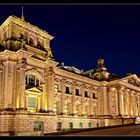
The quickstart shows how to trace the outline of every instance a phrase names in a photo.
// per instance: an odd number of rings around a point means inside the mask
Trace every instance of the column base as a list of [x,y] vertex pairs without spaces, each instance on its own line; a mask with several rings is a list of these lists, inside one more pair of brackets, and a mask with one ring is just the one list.
[[52,110],[47,110],[46,113],[48,113],[50,115],[55,115],[55,112]]
[[59,115],[66,115],[64,114],[66,113],[63,112],[59,113]]
[[23,112],[23,113],[27,112],[27,108],[16,108],[16,112]]
[[3,108],[1,109],[2,113],[3,111],[14,112],[16,110],[13,108]]

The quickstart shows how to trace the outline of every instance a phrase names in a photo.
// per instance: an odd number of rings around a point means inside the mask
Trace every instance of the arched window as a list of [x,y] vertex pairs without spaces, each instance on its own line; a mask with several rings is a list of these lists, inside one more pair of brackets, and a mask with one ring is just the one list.
[[33,87],[36,86],[34,87],[39,87],[39,80],[35,75],[29,74],[27,75],[26,76],[26,85]]

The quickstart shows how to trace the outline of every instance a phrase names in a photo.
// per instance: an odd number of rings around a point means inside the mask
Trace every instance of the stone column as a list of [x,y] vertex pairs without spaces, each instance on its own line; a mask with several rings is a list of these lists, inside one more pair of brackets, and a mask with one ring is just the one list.
[[138,116],[138,93],[136,91],[136,116]]
[[140,92],[138,92],[138,116],[140,116]]
[[118,88],[118,93],[119,105],[118,103],[119,107],[118,111],[119,109],[119,115],[122,115],[120,116],[124,115],[124,108],[123,95],[123,88],[125,88],[121,86],[119,87]]
[[116,117],[119,113],[118,108],[118,97],[116,87],[115,90],[115,105]]
[[3,99],[4,101],[3,95],[4,97],[3,92],[3,80],[4,82],[3,75],[3,64],[4,63],[0,62],[0,82],[1,80],[0,85],[0,98],[1,96],[0,101],[0,109],[2,109],[3,105]]
[[102,87],[103,95],[103,115],[108,115],[108,108],[107,103],[108,105],[107,96],[107,87],[105,86]]
[[41,110],[43,111],[47,111],[47,107],[46,94],[46,88],[45,84],[42,84],[43,90],[41,98]]
[[26,110],[26,105],[25,90],[25,72],[27,64],[27,62],[25,61],[20,62],[18,64],[19,78],[19,109],[22,110]]
[[85,84],[82,84],[81,89],[81,97],[82,95],[81,104],[81,114],[83,117],[84,113],[84,103],[85,105],[84,101],[85,95],[85,90],[84,89],[86,88]]
[[111,94],[111,88],[109,86],[107,92],[108,105],[108,112],[110,116],[112,113],[111,111],[112,107]]
[[75,99],[75,95],[76,83],[77,82],[73,81],[72,86],[72,115],[75,115],[75,106],[76,108],[75,102],[76,104]]
[[65,114],[65,96],[66,92],[65,94],[66,88],[66,82],[65,84],[66,80],[65,78],[62,78],[62,83],[61,84],[62,86],[61,87],[62,91],[61,96],[61,113],[62,115]]
[[127,89],[127,114],[129,117],[130,113],[130,89]]
[[54,91],[54,70],[52,66],[51,66],[46,70],[45,74],[46,84],[47,98],[47,112],[49,113],[53,113],[54,99],[54,93],[53,95]]
[[134,112],[133,113],[135,117],[136,115],[136,92],[134,90],[133,95],[134,93],[133,100],[133,104]]
[[13,100],[14,94],[14,85],[15,81],[14,80],[15,72],[14,70],[15,66],[15,62],[13,61],[8,60],[4,62],[3,61],[4,67],[4,82],[3,80],[4,88],[4,108],[7,109],[13,110],[14,108],[14,104]]
[[90,97],[90,107],[89,105],[90,109],[90,116],[94,115],[93,114],[93,91],[91,90],[89,91]]
[[123,92],[123,96],[124,108],[124,114],[126,117],[127,113],[127,89],[124,89]]
[[130,115],[133,116],[133,95],[131,90],[130,95]]

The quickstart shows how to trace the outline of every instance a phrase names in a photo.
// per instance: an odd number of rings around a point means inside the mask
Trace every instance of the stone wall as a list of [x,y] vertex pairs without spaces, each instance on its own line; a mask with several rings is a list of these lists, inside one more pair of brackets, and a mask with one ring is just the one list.
[[[62,124],[61,130],[62,129],[69,129],[69,122],[72,122],[73,124],[73,128],[77,129],[80,128],[80,127],[79,123],[82,122],[82,128],[89,128],[89,122],[91,123],[91,127],[97,127],[97,119],[76,118],[65,117],[57,118],[57,116],[49,116],[45,114],[25,114],[27,113],[19,114],[10,114],[6,113],[8,114],[0,114],[0,134],[1,136],[6,135],[17,135],[21,136],[36,135],[41,135],[43,131],[43,133],[57,132],[57,122],[61,122]],[[34,131],[34,123],[35,121],[39,121],[43,122],[43,128],[45,128],[41,131]]]

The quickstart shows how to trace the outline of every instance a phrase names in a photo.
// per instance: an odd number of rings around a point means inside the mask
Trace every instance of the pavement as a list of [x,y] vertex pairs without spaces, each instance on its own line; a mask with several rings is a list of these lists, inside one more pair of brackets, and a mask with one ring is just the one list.
[[140,136],[140,125],[132,125],[130,126],[123,126],[112,128],[105,128],[98,130],[87,131],[74,133],[62,135],[60,136]]

